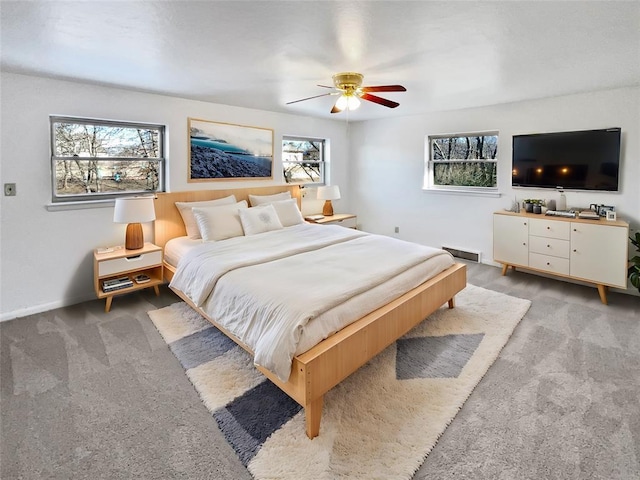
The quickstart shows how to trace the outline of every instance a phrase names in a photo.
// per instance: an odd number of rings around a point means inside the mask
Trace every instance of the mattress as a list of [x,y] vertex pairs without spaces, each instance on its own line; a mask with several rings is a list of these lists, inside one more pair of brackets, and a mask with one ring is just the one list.
[[255,352],[255,363],[269,369],[285,382],[289,378],[292,356],[303,353],[324,339],[370,312],[388,303],[454,264],[453,257],[445,251],[377,235],[373,235],[337,226],[302,224],[276,231],[245,237],[237,237],[219,242],[207,242],[179,239],[170,246],[171,255],[180,256],[171,286],[184,294],[210,317],[237,337]]
[[177,237],[170,240],[165,244],[164,251],[164,261],[173,267],[177,267],[180,260],[182,258],[191,250],[195,247],[199,246],[203,243],[202,239],[192,239],[186,235],[181,237]]

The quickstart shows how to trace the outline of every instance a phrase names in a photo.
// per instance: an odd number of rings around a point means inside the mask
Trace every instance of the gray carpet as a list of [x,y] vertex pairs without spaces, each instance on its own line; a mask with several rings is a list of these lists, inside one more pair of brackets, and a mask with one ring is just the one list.
[[[1,427],[0,478],[110,479],[127,478],[156,479],[250,479],[230,447],[145,312],[176,302],[176,297],[164,287],[157,299],[150,290],[115,299],[111,313],[105,315],[103,301],[94,301],[0,324],[0,393]],[[601,305],[595,288],[583,287],[514,271],[502,278],[498,268],[469,264],[469,283],[534,301],[533,305],[496,361],[432,451],[414,479],[638,479],[640,470],[640,297],[610,293],[610,306]]]

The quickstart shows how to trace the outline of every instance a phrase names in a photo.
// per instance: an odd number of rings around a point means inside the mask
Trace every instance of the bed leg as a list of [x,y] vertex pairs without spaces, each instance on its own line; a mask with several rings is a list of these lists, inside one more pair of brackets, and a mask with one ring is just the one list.
[[308,438],[312,439],[319,435],[321,417],[322,413],[323,403],[323,396],[320,397],[312,401],[308,404],[305,407],[306,435],[307,433]]
[[455,306],[455,301],[453,296],[450,300],[449,298],[448,305],[449,309],[453,309]]

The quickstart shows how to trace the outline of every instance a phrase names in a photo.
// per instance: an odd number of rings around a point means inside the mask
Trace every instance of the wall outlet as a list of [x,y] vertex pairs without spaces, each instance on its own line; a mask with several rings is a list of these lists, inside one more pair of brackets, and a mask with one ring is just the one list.
[[5,196],[15,196],[16,194],[16,184],[14,183],[5,183],[4,186],[4,192]]
[[396,226],[394,230],[395,233],[399,233],[399,227]]

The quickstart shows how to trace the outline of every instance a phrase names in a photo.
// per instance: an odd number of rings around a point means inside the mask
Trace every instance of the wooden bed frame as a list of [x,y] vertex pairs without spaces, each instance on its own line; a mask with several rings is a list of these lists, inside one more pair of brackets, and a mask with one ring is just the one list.
[[[305,409],[306,433],[311,440],[319,434],[324,394],[378,354],[447,302],[450,309],[454,307],[454,295],[466,287],[466,268],[464,264],[457,263],[448,269],[389,303],[349,325],[301,355],[294,357],[289,381],[284,382],[266,368],[256,366],[262,373]],[[300,187],[294,186],[274,186],[270,187],[224,190],[190,191],[158,194],[155,203],[156,218],[155,225],[155,243],[164,248],[166,242],[172,238],[186,235],[183,222],[175,203],[208,200],[219,198],[234,194],[238,201],[248,200],[248,195],[267,195],[287,191],[301,203]],[[253,351],[222,327],[188,299],[181,291],[174,290],[177,295],[243,348],[253,355]],[[165,263],[165,276],[169,281],[175,272],[175,268]]]

